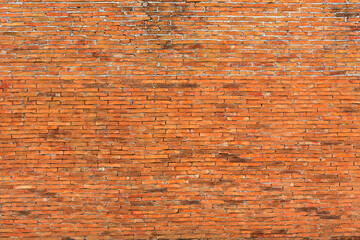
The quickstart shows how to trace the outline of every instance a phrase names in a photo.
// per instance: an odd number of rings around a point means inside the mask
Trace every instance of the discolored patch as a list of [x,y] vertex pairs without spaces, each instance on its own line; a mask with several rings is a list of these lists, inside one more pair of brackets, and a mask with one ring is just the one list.
[[129,203],[133,206],[154,206],[155,204],[155,202],[153,201],[139,201],[135,202],[131,202]]
[[279,187],[261,187],[261,190],[264,191],[283,191],[283,188]]
[[260,230],[258,230],[251,233],[251,238],[261,238],[266,237],[266,234],[265,236],[264,231]]
[[36,96],[41,97],[59,97],[60,95],[60,93],[52,92],[41,92],[36,94],[38,95]]
[[31,211],[16,211],[15,213],[16,215],[20,215],[27,216],[31,214]]
[[360,26],[350,26],[349,29],[350,27],[350,31],[360,31]]
[[280,166],[285,166],[286,164],[286,162],[282,161],[268,161],[270,162],[265,162],[264,165],[273,167]]
[[181,201],[181,204],[184,205],[197,205],[201,203],[200,201],[196,200],[184,200],[186,201]]
[[309,213],[313,212],[317,212],[319,210],[315,207],[301,207],[303,208],[298,208],[297,207],[296,212],[305,212]]
[[197,83],[185,83],[181,84],[178,84],[176,85],[180,88],[195,88],[199,87],[199,84]]
[[189,182],[193,185],[203,186],[214,187],[225,188],[238,186],[237,185],[233,180],[220,179],[216,180],[206,179],[190,179]]
[[62,240],[76,240],[74,238],[68,237],[62,237]]
[[20,36],[24,33],[22,32],[0,32],[0,35],[9,36]]
[[304,208],[300,208],[296,209],[296,212],[305,212],[309,214],[314,214],[314,216],[317,216],[321,218],[319,219],[330,220],[341,219],[341,215],[333,215],[329,212],[331,211],[321,211],[317,208],[313,207],[302,207]]
[[286,234],[287,232],[287,230],[285,229],[282,229],[278,230],[274,230],[270,233],[275,234]]
[[323,174],[318,174],[313,176],[315,177],[313,178],[322,179],[339,179],[339,176],[337,175],[331,174],[327,174],[321,175]]
[[330,219],[336,220],[341,219],[341,216],[339,215],[327,215],[323,216],[320,216],[320,219],[329,219],[332,220]]
[[351,18],[359,16],[359,13],[353,12],[342,12],[344,13],[339,12],[341,13],[336,13],[335,16],[338,17],[342,17]]
[[47,192],[43,191],[45,192],[41,192],[41,196],[48,198],[53,198],[58,196],[58,194],[56,193],[51,192]]
[[174,47],[170,40],[166,41],[166,43],[161,45],[161,48],[164,49],[170,49],[174,48]]
[[341,141],[325,141],[321,142],[321,145],[328,146],[338,145],[342,145],[344,143]]
[[201,44],[190,44],[185,47],[188,49],[200,49],[205,47]]
[[346,107],[348,108],[341,108],[341,112],[348,113],[353,113],[360,112],[360,108],[352,108]]
[[360,236],[337,236],[335,237],[331,237],[331,240],[360,240]]
[[245,163],[249,162],[252,160],[249,158],[244,158],[238,157],[238,156],[234,154],[225,153],[222,153],[218,154],[218,157],[225,159],[230,162]]
[[333,71],[328,74],[330,75],[344,75],[348,72],[344,71]]
[[106,83],[91,83],[87,84],[83,84],[83,87],[86,88],[106,88],[110,87],[110,85]]
[[153,189],[145,190],[145,192],[153,193],[160,192],[166,192],[169,190],[166,188],[155,188]]
[[173,83],[155,83],[151,86],[153,86],[153,88],[172,88],[177,87],[177,84]]
[[300,171],[294,170],[284,170],[286,171],[281,171],[280,174],[293,174],[300,173]]
[[177,151],[169,155],[169,158],[174,160],[175,159],[187,158],[192,157],[194,153],[193,150],[189,150],[183,149],[185,150]]

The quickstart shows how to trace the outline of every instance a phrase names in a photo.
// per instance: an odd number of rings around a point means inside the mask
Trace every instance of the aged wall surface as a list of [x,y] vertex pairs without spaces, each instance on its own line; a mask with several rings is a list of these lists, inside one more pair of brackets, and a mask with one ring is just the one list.
[[68,0],[0,0],[0,239],[61,239],[65,240],[132,239],[360,239],[360,21],[360,0],[136,0]]

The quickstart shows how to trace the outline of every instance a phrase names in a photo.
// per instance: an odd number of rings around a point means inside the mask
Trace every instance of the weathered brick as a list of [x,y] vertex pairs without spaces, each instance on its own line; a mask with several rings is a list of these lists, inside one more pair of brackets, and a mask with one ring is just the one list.
[[0,7],[0,239],[214,239],[360,239],[359,198],[360,116],[359,33],[360,2],[356,0],[326,0],[202,1],[198,0],[70,1],[44,1],[2,0]]

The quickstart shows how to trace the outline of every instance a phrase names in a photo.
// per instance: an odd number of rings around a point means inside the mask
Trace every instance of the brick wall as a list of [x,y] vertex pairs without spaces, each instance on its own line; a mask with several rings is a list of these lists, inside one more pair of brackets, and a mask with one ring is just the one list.
[[267,1],[213,0],[161,0],[147,1],[69,0],[0,0],[0,239],[61,239],[65,240],[134,239],[360,239],[360,129],[359,26],[360,0],[271,0]]

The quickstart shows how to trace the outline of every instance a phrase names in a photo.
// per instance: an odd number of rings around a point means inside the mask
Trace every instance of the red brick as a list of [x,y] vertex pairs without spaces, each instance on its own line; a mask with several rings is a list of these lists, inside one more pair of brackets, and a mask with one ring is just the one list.
[[0,200],[0,239],[256,239],[360,239],[359,201],[359,142],[360,93],[358,65],[358,21],[360,14],[358,0],[308,0],[230,1],[170,0],[125,2],[77,1],[18,1],[0,2]]

